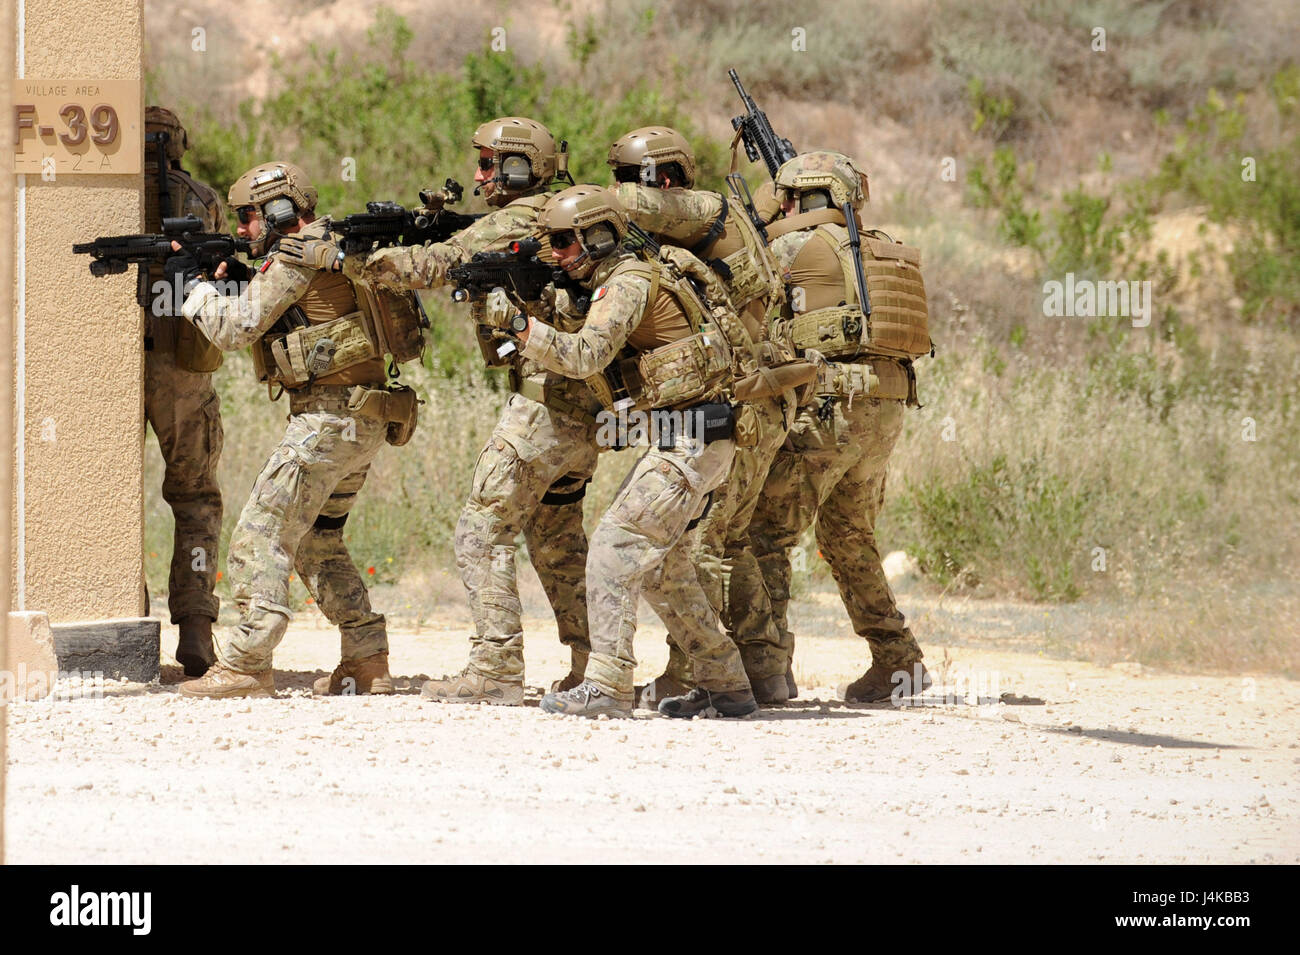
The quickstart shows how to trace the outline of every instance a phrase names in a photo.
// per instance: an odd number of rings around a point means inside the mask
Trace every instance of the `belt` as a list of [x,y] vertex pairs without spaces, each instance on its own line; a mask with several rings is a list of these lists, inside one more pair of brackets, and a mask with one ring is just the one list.
[[550,409],[564,414],[588,425],[593,425],[597,422],[594,413],[575,402],[570,401],[549,389],[545,385],[530,378],[522,378],[515,368],[509,370],[509,384],[512,391],[524,397],[542,404]]
[[[290,412],[296,414],[313,407],[334,410],[348,410],[351,392],[358,385],[327,385],[313,384],[297,389],[284,389],[290,397]],[[383,389],[386,384],[382,381],[363,384],[367,388]]]

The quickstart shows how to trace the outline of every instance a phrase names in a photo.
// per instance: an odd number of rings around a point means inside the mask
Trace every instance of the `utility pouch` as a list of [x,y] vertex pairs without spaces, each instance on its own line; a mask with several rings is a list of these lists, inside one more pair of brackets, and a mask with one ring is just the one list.
[[195,373],[212,373],[222,366],[223,358],[221,350],[214,345],[190,322],[182,318],[172,319],[177,325],[175,361],[178,368]]
[[656,445],[660,450],[673,449],[680,432],[703,444],[733,438],[736,424],[735,411],[728,402],[706,402],[680,410],[657,408],[651,412],[650,417]]
[[611,411],[636,407],[646,408],[638,357],[615,358],[602,372],[584,379],[603,409]]
[[721,260],[730,272],[730,278],[724,281],[733,306],[738,311],[759,296],[769,292],[769,285],[767,279],[760,271],[749,248],[743,246]]
[[289,387],[295,387],[377,357],[372,335],[368,333],[364,313],[357,311],[323,323],[296,329],[270,341],[270,352],[277,371],[271,378]]
[[394,385],[388,391],[386,440],[389,445],[400,447],[408,443],[415,431],[418,423],[418,409],[419,403],[417,395],[412,387],[401,385]]
[[356,385],[349,394],[348,409],[355,413],[362,413],[386,422],[386,442],[394,446],[401,446],[409,442],[417,427],[419,402],[415,390],[406,385],[393,385],[386,389]]
[[868,364],[827,363],[819,370],[815,392],[816,396],[846,398],[850,405],[855,396],[875,396],[879,394],[880,380]]
[[645,404],[651,407],[668,407],[702,397],[726,384],[730,374],[732,358],[731,350],[725,338],[717,327],[706,322],[698,333],[660,347],[641,356],[638,365]]
[[430,326],[417,293],[413,291],[396,292],[382,287],[373,287],[364,283],[357,283],[354,287],[358,295],[358,303],[367,318],[380,354],[391,355],[394,362],[399,364],[419,359],[423,354],[425,343],[424,330]]
[[858,305],[823,308],[795,315],[790,325],[791,337],[798,352],[802,354],[806,349],[814,349],[828,358],[855,355],[865,350],[863,340],[863,315]]

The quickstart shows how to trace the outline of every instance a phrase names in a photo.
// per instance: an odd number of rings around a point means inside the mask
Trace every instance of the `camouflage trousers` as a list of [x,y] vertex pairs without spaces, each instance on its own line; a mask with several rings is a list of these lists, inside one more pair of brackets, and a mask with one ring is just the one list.
[[162,495],[174,515],[174,535],[168,587],[168,603],[172,624],[192,614],[216,620],[219,603],[214,593],[223,508],[216,472],[224,441],[219,399],[212,385],[212,374],[187,371],[176,366],[174,318],[153,322],[153,347],[145,352],[144,406],[146,419],[155,432],[165,465]]
[[562,644],[588,651],[585,570],[588,551],[580,493],[595,470],[598,452],[592,422],[563,414],[518,393],[512,394],[475,467],[470,497],[454,531],[457,565],[468,596],[474,626],[469,663],[475,670],[499,680],[522,682],[524,671],[522,613],[516,571],[516,538],[522,531],[532,560],[555,614]]
[[389,649],[384,616],[371,610],[368,592],[343,540],[343,525],[364,482],[371,462],[385,442],[386,422],[377,416],[348,409],[349,386],[314,386],[308,394],[293,395],[287,431],[256,480],[232,535],[227,562],[233,595],[241,615],[238,625],[217,634],[216,651],[221,663],[246,673],[271,669],[273,651],[283,637],[292,614],[288,606],[290,575],[295,569],[322,613],[340,629],[342,660],[360,659]]
[[[747,632],[770,626],[769,642],[777,643],[779,638],[765,593],[761,605],[755,605],[753,594],[746,594],[743,602],[732,601],[731,582],[734,567],[744,565],[739,573],[740,579],[757,579],[760,571],[749,545],[748,527],[769,470],[786,437],[789,422],[785,408],[792,406],[777,397],[752,402],[758,425],[758,437],[753,446],[737,449],[726,480],[714,490],[708,512],[700,521],[690,540],[690,557],[710,605],[718,615],[725,632],[734,642],[737,618]],[[686,686],[695,684],[689,661],[669,630],[669,659],[664,673]]]
[[701,511],[708,493],[725,481],[735,450],[734,441],[719,441],[693,449],[685,437],[671,450],[652,448],[635,464],[592,536],[587,569],[588,611],[592,650],[586,678],[617,699],[633,700],[634,645],[639,597],[643,594],[688,658],[698,685],[719,692],[749,687],[737,647],[725,635],[691,564],[687,526]]
[[923,656],[900,611],[882,568],[874,534],[875,521],[882,504],[889,456],[903,425],[904,401],[858,397],[850,404],[844,399],[834,400],[828,420],[822,420],[818,403],[801,408],[784,448],[773,463],[749,526],[750,540],[760,575],[732,573],[731,600],[755,607],[770,606],[771,624],[755,615],[736,633],[749,675],[756,679],[784,673],[792,660],[794,639],[787,622],[791,573],[791,552],[803,531],[815,521],[817,547],[829,564],[855,632],[868,640],[874,662],[886,666],[909,665]]

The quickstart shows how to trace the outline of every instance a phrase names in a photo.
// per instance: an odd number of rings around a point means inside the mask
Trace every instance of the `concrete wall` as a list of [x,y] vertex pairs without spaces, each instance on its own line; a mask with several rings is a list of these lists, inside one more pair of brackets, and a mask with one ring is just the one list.
[[[143,446],[141,310],[135,305],[134,269],[123,275],[91,279],[86,256],[71,255],[71,244],[98,236],[138,232],[142,222],[142,175],[66,175],[48,183],[31,174],[19,181],[15,228],[17,334],[26,342],[16,360],[16,411],[21,429],[16,480],[14,609],[45,611],[53,622],[143,616],[142,454]],[[141,79],[143,0],[17,0],[23,75],[30,78]]]

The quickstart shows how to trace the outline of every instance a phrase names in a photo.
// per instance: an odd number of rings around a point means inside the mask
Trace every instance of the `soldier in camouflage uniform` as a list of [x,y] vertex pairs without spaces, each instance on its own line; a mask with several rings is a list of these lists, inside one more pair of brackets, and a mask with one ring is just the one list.
[[723,715],[743,715],[757,709],[736,648],[724,635],[691,565],[684,533],[703,509],[707,495],[724,481],[736,447],[729,428],[712,433],[708,428],[732,424],[729,356],[698,358],[687,372],[679,362],[699,346],[709,353],[726,346],[710,339],[709,312],[688,283],[659,264],[619,250],[628,229],[626,215],[615,197],[596,186],[575,186],[553,197],[538,217],[538,227],[549,239],[554,257],[568,275],[594,291],[585,324],[578,333],[566,333],[532,318],[522,335],[525,356],[562,375],[591,381],[610,408],[629,378],[623,373],[614,378],[607,367],[618,359],[620,370],[635,362],[642,385],[625,393],[626,400],[677,413],[683,421],[706,421],[705,428],[683,424],[671,434],[661,424],[648,451],[633,468],[592,537],[587,568],[587,601],[592,650],[583,682],[572,689],[552,691],[540,703],[544,711],[572,715],[631,715],[633,700],[633,647],[639,595],[644,595],[689,656],[697,685],[689,694],[661,700],[659,710],[671,716],[691,716],[711,706]]
[[[686,248],[717,270],[754,346],[754,361],[764,366],[794,356],[770,337],[769,327],[784,300],[784,289],[775,263],[743,208],[717,193],[695,189],[696,160],[688,142],[678,131],[661,125],[632,130],[613,143],[607,156],[617,182],[616,193],[631,221],[664,242]],[[764,479],[792,421],[795,402],[792,390],[750,402],[757,426],[757,439],[749,446],[738,448],[728,479],[713,494],[709,511],[702,520],[691,547],[691,557],[710,602],[734,640],[734,618],[752,613],[752,608],[731,602],[728,587],[734,564],[755,561],[748,547],[747,527]],[[660,699],[685,692],[694,683],[685,655],[669,632],[669,662],[662,676],[638,690],[638,705],[652,708]],[[792,694],[785,676],[762,678],[749,674],[753,692],[760,703],[785,702]],[[749,629],[774,625],[769,614],[741,623]],[[756,575],[757,566],[751,566],[747,574]]]
[[[174,515],[174,537],[168,588],[169,613],[180,634],[175,656],[188,676],[201,676],[213,662],[212,627],[219,609],[214,591],[223,508],[216,470],[224,442],[219,399],[212,385],[212,374],[221,364],[221,354],[193,326],[173,315],[174,292],[159,266],[140,270],[142,304],[146,303],[144,416],[156,435],[165,464],[162,495]],[[225,211],[217,193],[182,170],[180,160],[188,146],[187,133],[172,110],[156,106],[146,108],[145,233],[160,233],[162,217],[194,216],[202,222],[202,231],[225,230]]]
[[[737,633],[749,672],[774,676],[788,670],[794,648],[786,617],[791,574],[789,550],[814,520],[818,547],[829,564],[855,631],[868,641],[873,663],[863,676],[839,691],[847,701],[876,701],[919,691],[930,684],[920,649],[897,606],[883,571],[873,527],[882,502],[889,455],[900,432],[905,404],[916,400],[910,357],[930,351],[919,271],[902,264],[902,247],[863,236],[863,259],[869,278],[881,275],[891,294],[874,295],[869,339],[849,349],[835,338],[847,319],[861,316],[843,205],[851,202],[855,216],[866,200],[865,177],[848,157],[832,152],[811,152],[783,164],[774,181],[786,216],[767,229],[790,291],[793,341],[798,348],[824,348],[830,361],[817,379],[814,399],[800,408],[785,448],[771,468],[750,525],[750,539],[762,576],[733,576],[732,598],[771,608],[779,638],[773,643],[769,626]],[[811,341],[796,323],[828,333],[825,340]]]
[[[371,609],[368,593],[343,541],[343,527],[372,460],[390,434],[384,358],[358,319],[359,298],[349,279],[322,267],[338,267],[325,220],[315,218],[316,191],[298,166],[270,162],[250,170],[230,188],[229,202],[239,215],[238,235],[253,241],[252,256],[270,255],[239,294],[223,294],[211,282],[194,283],[182,312],[215,345],[225,351],[251,346],[260,379],[289,392],[290,416],[285,435],[256,480],[230,541],[228,572],[241,620],[217,639],[217,661],[202,679],[183,684],[179,692],[190,697],[273,696],[272,654],[287,629],[289,578],[295,569],[323,614],[340,628],[342,661],[331,675],[315,682],[317,693],[392,693],[385,618]],[[303,332],[331,322],[330,340],[339,342],[337,352],[311,356],[306,380],[300,380],[288,358]],[[224,262],[215,278],[228,277]]]
[[[531,557],[556,616],[560,639],[571,650],[571,672],[555,686],[566,690],[582,681],[589,649],[584,578],[588,542],[583,526],[582,496],[596,466],[595,419],[599,406],[587,387],[525,360],[484,318],[482,302],[471,306],[485,360],[492,366],[508,365],[512,394],[476,464],[469,499],[454,532],[458,567],[467,592],[474,624],[469,661],[461,673],[425,683],[421,695],[436,702],[522,705],[524,668],[521,608],[515,565],[516,537],[523,531]],[[446,285],[448,269],[468,261],[476,252],[506,249],[512,241],[533,236],[537,217],[556,175],[568,176],[552,135],[544,126],[527,118],[505,117],[482,124],[471,141],[479,151],[478,190],[496,210],[446,242],[419,247],[381,249],[361,262],[348,258],[344,269],[363,280],[392,288],[429,289]]]

